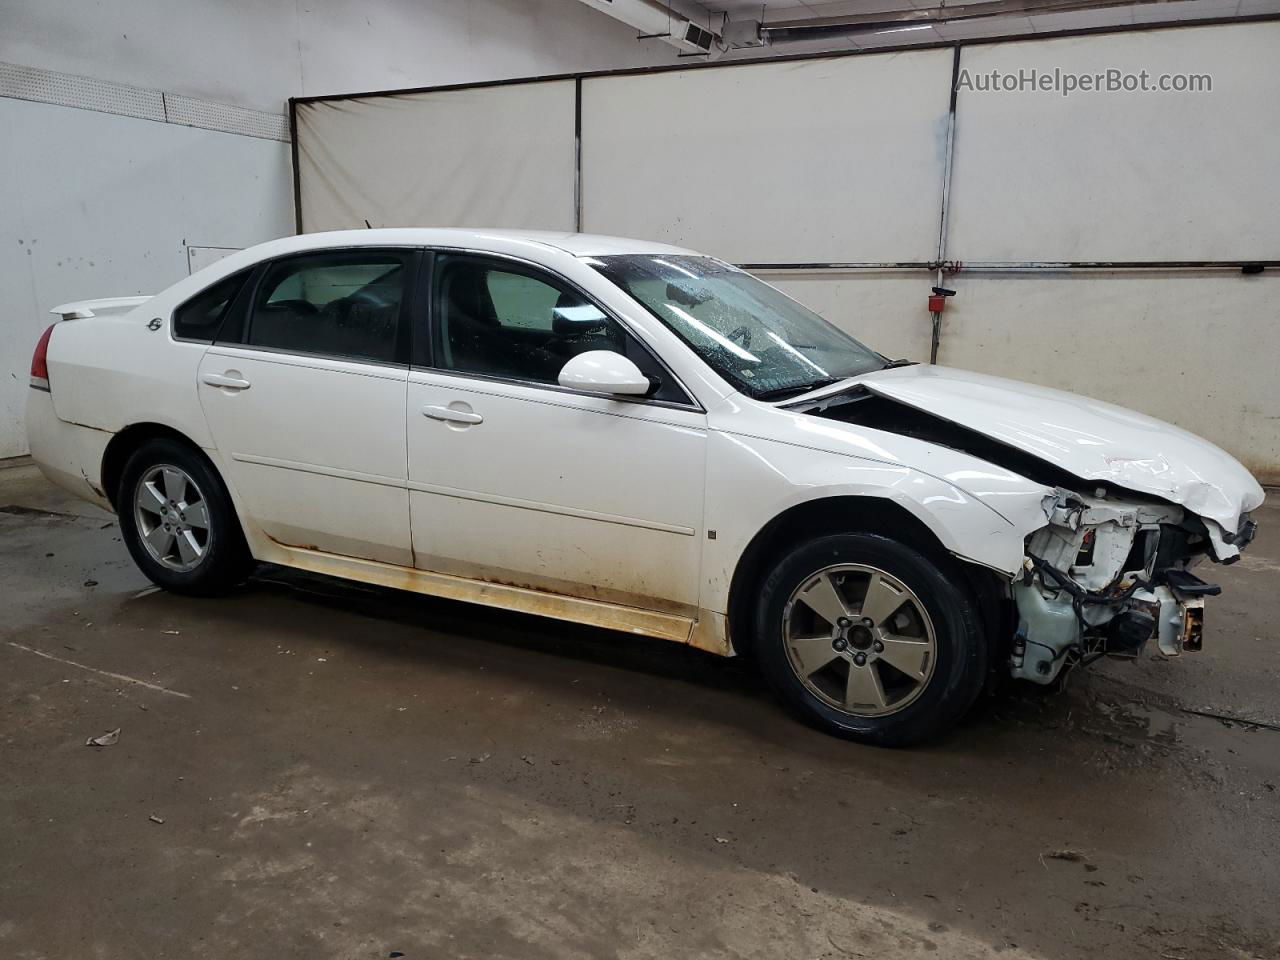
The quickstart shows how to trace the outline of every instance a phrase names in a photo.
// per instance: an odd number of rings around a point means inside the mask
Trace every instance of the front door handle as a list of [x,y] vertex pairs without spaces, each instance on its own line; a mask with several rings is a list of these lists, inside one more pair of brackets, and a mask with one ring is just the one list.
[[205,384],[232,390],[242,390],[247,389],[251,386],[250,382],[239,377],[226,374],[218,374],[210,373],[203,375],[202,379]]
[[430,418],[447,422],[472,425],[482,423],[484,418],[479,414],[466,410],[453,409],[445,406],[429,405],[422,408],[422,414]]

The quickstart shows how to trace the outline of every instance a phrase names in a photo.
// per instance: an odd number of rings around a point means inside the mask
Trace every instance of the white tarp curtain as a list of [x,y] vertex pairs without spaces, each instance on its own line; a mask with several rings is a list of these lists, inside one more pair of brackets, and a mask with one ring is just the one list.
[[1120,77],[1147,72],[1151,83],[1193,74],[1209,77],[1211,92],[1077,92],[1065,97],[1056,92],[980,92],[960,83],[948,234],[948,258],[967,261],[1125,261],[1269,259],[1280,257],[1280,107],[1280,22],[1134,32],[964,47],[960,64],[970,77],[1029,75],[1032,70],[1087,76],[1117,71]]
[[[953,52],[939,49],[587,78],[582,79],[581,207],[583,230],[678,242],[740,263],[925,262],[937,258]],[[984,92],[962,87],[959,95],[945,258],[966,261],[1100,261],[1269,259],[1280,246],[1280,217],[1271,215],[1280,150],[1280,124],[1271,122],[1280,93],[1280,22],[1130,32],[964,46],[959,65],[971,78],[1031,70],[1091,75],[1108,71],[1208,75],[1214,88],[1205,93]],[[560,80],[298,104],[297,117],[302,224],[306,231],[376,225],[497,226],[573,229],[575,213],[574,80]]]
[[583,226],[586,231],[638,236],[708,250],[727,260],[744,262],[928,261],[937,253],[952,57],[950,49],[919,52],[584,79],[582,125]]
[[310,102],[297,104],[298,167],[302,220],[306,232],[362,227],[366,218],[372,226],[484,226],[573,230],[574,223],[575,163],[575,82],[555,81],[343,100]]

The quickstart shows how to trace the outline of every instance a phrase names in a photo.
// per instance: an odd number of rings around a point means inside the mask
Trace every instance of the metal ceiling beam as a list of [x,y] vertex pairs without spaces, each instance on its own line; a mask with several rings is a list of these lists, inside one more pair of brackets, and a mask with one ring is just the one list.
[[933,26],[1012,16],[1024,16],[1144,5],[1164,2],[1168,0],[1014,0],[986,0],[982,2],[840,16],[795,19],[761,24],[759,29],[763,38],[770,43],[806,40],[871,33],[915,26]]

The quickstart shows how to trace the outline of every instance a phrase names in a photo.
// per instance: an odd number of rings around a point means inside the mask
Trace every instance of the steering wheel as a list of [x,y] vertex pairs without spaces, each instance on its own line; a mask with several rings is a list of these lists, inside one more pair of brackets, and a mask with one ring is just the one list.
[[749,349],[752,337],[751,330],[745,325],[741,325],[728,334],[728,339],[733,340],[739,340],[744,349]]

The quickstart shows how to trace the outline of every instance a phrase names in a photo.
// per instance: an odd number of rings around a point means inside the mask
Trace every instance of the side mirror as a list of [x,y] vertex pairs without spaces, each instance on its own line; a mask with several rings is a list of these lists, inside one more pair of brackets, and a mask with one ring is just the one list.
[[632,396],[643,396],[649,394],[653,386],[633,361],[621,354],[606,350],[594,350],[576,355],[565,364],[557,378],[562,387],[592,392]]

